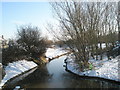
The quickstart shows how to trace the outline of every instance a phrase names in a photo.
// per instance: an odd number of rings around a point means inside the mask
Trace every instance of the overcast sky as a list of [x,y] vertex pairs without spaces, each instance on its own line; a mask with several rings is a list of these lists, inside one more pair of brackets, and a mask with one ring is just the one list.
[[47,34],[48,37],[50,37],[46,31],[45,27],[47,22],[54,23],[56,23],[55,19],[53,17],[52,11],[49,2],[2,2],[2,32],[0,34],[4,35],[5,38],[15,38],[15,34],[17,31],[17,26],[23,25],[30,24],[34,26],[38,26],[42,31],[45,36]]

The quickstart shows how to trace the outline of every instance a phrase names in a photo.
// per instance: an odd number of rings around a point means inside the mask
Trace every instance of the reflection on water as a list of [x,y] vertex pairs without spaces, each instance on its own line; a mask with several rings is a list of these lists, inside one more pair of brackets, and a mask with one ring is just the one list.
[[64,56],[62,57],[61,57],[57,59],[52,61],[46,65],[47,66],[43,68],[39,68],[31,74],[21,81],[16,83],[18,84],[17,85],[21,86],[23,88],[116,88],[114,87],[120,88],[120,85],[117,85],[117,84],[106,81],[93,79],[89,79],[81,78],[77,76],[70,73],[66,72],[64,67],[63,67],[65,56]]

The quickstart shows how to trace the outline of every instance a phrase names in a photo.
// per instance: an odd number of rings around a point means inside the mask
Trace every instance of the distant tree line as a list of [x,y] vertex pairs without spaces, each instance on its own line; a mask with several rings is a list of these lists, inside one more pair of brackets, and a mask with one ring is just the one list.
[[[80,64],[81,68],[81,70],[88,67],[88,61],[91,56],[92,58],[98,60],[98,59],[102,60],[103,56],[103,53],[108,52],[112,49],[111,48],[115,46],[115,41],[119,40],[118,39],[118,16],[118,12],[117,3],[113,2],[78,2],[72,1],[70,2],[67,1],[63,2],[54,2],[50,3],[52,7],[54,14],[59,22],[59,30],[57,30],[55,31],[52,27],[54,26],[50,25],[48,27],[49,32],[51,30],[53,34],[58,40],[62,41],[72,50],[74,54],[76,59],[75,60]],[[103,42],[104,43],[106,47],[104,49],[102,46]],[[107,53],[108,59],[110,59],[110,57]]]
[[39,28],[38,27],[30,26],[32,25],[29,25],[25,26],[21,26],[16,30],[18,31],[16,37],[16,39],[12,40],[14,39],[10,39],[8,45],[8,47],[7,48],[3,48],[2,51],[2,63],[5,65],[10,62],[11,62],[23,59],[27,59],[31,58],[35,59],[39,59],[39,58],[42,54],[46,52],[46,48],[48,47],[47,40],[46,38],[42,37],[42,35]]

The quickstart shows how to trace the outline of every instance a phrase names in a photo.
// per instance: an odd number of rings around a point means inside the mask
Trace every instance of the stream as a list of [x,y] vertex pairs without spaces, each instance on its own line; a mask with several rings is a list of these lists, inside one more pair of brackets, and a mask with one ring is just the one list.
[[21,80],[17,82],[13,85],[8,86],[14,88],[19,86],[21,88],[120,88],[120,85],[119,85],[115,83],[104,80],[102,80],[83,78],[70,73],[66,71],[65,72],[65,67],[62,66],[65,65],[64,61],[66,57],[67,56],[64,56],[60,57],[48,63],[47,64],[45,67],[41,68],[38,67],[34,72],[30,74],[25,78],[24,78]]

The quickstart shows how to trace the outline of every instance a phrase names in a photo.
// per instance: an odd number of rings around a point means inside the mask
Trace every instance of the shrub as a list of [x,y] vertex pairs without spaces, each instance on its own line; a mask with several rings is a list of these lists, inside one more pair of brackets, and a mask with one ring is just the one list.
[[6,65],[7,63],[22,59],[27,58],[32,58],[37,59],[44,53],[45,53],[47,45],[46,42],[46,40],[44,39],[39,31],[40,31],[37,27],[27,26],[20,26],[22,27],[18,28],[17,36],[16,40],[10,40],[7,48],[4,48],[2,51],[3,64]]

